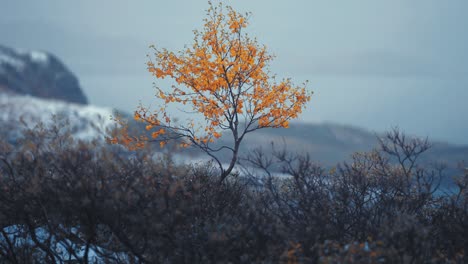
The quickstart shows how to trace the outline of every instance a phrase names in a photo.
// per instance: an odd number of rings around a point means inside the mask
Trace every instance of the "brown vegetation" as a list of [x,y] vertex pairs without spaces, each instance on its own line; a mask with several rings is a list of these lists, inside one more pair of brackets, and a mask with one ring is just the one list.
[[[154,160],[148,152],[129,153],[115,146],[110,147],[97,142],[74,142],[61,123],[48,128],[41,126],[25,131],[23,138],[15,146],[3,144],[0,153],[0,258],[2,263],[276,263],[466,263],[468,227],[468,173],[457,179],[458,185],[453,193],[436,192],[443,170],[418,167],[417,159],[429,147],[428,142],[405,138],[399,131],[392,131],[382,143],[380,150],[356,154],[351,162],[339,165],[330,170],[313,163],[307,156],[297,155],[274,149],[271,155],[254,150],[244,162],[261,169],[262,173],[246,176],[234,175],[219,185],[215,166],[175,166],[170,159]],[[281,167],[287,177],[273,177],[272,166]]]

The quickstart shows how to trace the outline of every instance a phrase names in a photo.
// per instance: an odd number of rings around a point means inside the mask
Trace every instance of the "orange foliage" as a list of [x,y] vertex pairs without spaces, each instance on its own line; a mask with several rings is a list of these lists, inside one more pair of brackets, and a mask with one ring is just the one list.
[[[162,108],[152,113],[146,107],[139,107],[135,114],[135,119],[146,123],[147,130],[166,128],[168,133],[155,132],[151,138],[165,141],[176,138],[186,140],[180,145],[185,147],[190,145],[205,146],[221,136],[223,131],[233,132],[235,141],[242,140],[244,135],[257,129],[268,127],[289,127],[289,120],[297,118],[312,94],[305,89],[306,83],[297,87],[288,79],[277,82],[268,69],[269,64],[273,58],[267,51],[265,46],[260,45],[243,31],[248,25],[248,14],[240,14],[228,6],[224,8],[222,4],[214,6],[210,3],[203,29],[199,31],[195,30],[194,44],[176,53],[151,46],[154,50],[154,56],[149,56],[150,60],[147,64],[148,71],[158,79],[170,78],[175,83],[170,90],[157,88],[156,96],[164,103]],[[201,131],[192,123],[186,126],[172,123],[166,108],[171,104],[180,104],[185,105],[195,112],[202,114],[206,121],[202,135],[197,135]]]

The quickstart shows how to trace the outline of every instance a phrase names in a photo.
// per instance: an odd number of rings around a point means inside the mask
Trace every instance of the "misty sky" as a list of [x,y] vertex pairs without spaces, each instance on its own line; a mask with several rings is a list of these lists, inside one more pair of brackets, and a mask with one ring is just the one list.
[[[304,122],[330,122],[354,125],[379,132],[398,126],[408,133],[456,143],[468,144],[468,33],[468,1],[464,0],[379,0],[355,1],[313,0],[295,1],[238,0],[224,2],[243,12],[252,11],[248,32],[277,56],[270,69],[281,77],[291,77],[297,84],[309,79],[309,88],[316,93],[300,120]],[[201,29],[208,4],[205,0],[166,1],[86,0],[73,1],[55,0],[4,0],[0,5],[0,44],[16,48],[45,50],[57,55],[79,78],[82,86],[92,104],[133,111],[140,101],[155,106],[153,79],[146,71],[146,54],[150,53],[150,44],[176,51],[193,40],[192,29]],[[158,82],[161,88],[169,83]]]

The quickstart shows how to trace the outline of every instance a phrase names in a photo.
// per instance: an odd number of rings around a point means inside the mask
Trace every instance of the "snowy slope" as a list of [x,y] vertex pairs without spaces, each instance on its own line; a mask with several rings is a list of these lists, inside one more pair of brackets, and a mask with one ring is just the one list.
[[25,128],[26,123],[28,127],[32,127],[40,122],[49,123],[54,115],[67,118],[70,122],[70,128],[75,138],[82,139],[91,139],[95,137],[104,138],[103,132],[114,124],[110,119],[112,113],[112,109],[86,105],[67,103],[59,100],[43,99],[25,95],[15,95],[0,92],[0,137],[6,138],[10,141],[14,141],[21,129]]
[[87,104],[87,99],[80,87],[78,79],[60,60],[53,55],[45,52],[37,51],[28,51],[9,48],[0,45],[0,91],[24,95],[31,95],[37,97],[49,99],[50,98],[81,104]]

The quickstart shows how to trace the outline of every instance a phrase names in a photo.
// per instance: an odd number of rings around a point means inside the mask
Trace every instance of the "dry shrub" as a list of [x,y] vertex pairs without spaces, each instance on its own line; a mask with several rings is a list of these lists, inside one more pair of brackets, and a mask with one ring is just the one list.
[[[262,169],[254,175],[234,175],[220,184],[217,178],[217,169],[209,164],[198,166],[177,166],[169,159],[154,159],[149,151],[131,152],[96,141],[86,142],[73,140],[61,120],[49,126],[40,125],[25,131],[22,138],[14,145],[3,142],[0,148],[0,258],[2,263],[357,263],[462,263],[467,261],[468,173],[458,178],[456,188],[450,193],[438,192],[438,184],[444,172],[439,168],[429,168],[418,165],[418,159],[430,145],[426,141],[407,139],[398,130],[389,133],[378,150],[354,155],[352,161],[331,169],[318,166],[305,155],[292,155],[284,151],[273,150],[271,155],[254,150],[247,159],[250,165]],[[271,167],[281,168],[285,177],[275,177]]]

